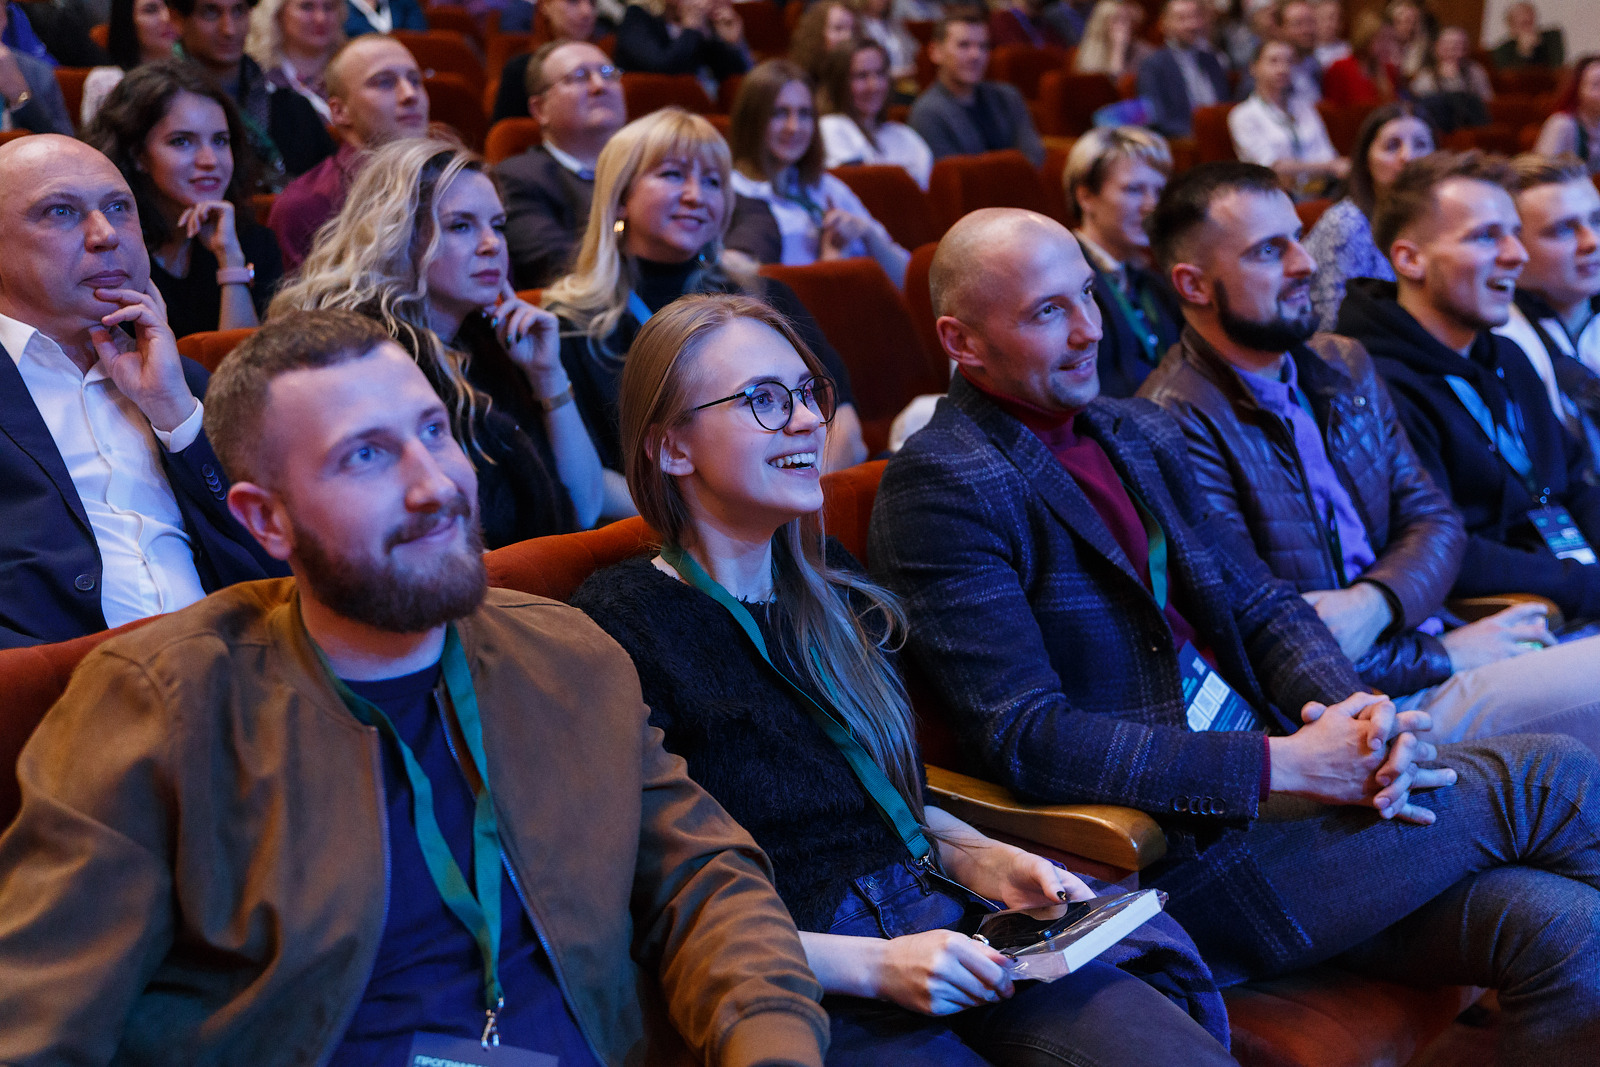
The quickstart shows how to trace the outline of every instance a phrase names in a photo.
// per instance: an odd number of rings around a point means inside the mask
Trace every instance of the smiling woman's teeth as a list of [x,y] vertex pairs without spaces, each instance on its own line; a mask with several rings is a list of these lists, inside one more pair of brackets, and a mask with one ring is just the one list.
[[769,464],[779,469],[801,468],[814,466],[816,461],[816,452],[811,452],[794,454],[777,458],[769,461]]

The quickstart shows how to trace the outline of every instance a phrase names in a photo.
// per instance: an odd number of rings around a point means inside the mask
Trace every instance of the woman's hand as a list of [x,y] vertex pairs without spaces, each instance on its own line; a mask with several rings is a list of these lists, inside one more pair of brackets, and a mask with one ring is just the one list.
[[237,235],[234,204],[225,200],[207,200],[192,205],[179,216],[178,225],[189,239],[198,238],[200,242],[216,259],[220,267],[242,267],[246,265]]
[[999,952],[958,932],[941,929],[895,938],[882,943],[882,957],[877,966],[874,996],[926,1015],[944,1015],[1008,998],[1014,994],[1014,985],[1004,969],[1005,957]]
[[569,386],[568,378],[559,356],[559,323],[554,315],[521,299],[507,280],[503,282],[499,304],[484,309],[493,324],[497,337],[514,363],[526,374],[535,393],[542,400],[559,394]]
[[1001,900],[1009,907],[1032,907],[1093,898],[1094,892],[1076,876],[1041,856],[997,842],[983,858],[986,877],[981,880],[983,888],[962,882],[971,889],[993,899]]

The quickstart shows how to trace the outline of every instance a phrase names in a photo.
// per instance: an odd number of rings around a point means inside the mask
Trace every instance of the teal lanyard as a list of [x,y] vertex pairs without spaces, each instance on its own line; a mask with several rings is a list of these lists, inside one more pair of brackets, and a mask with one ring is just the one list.
[[1135,308],[1112,275],[1102,272],[1105,276],[1106,284],[1120,313],[1133,329],[1147,363],[1154,366],[1160,362],[1159,339],[1156,329],[1157,316],[1146,292],[1141,294],[1140,308]]
[[1168,549],[1164,531],[1153,515],[1130,489],[1128,494],[1138,513],[1147,534],[1149,544],[1148,557],[1148,567],[1151,592],[1160,610],[1164,611],[1169,600]]
[[637,292],[629,292],[628,309],[641,327],[652,317],[652,313]]
[[[665,545],[661,551],[662,559],[691,586],[707,594],[727,611],[750,639],[760,656],[799,698],[803,706],[841,753],[885,820],[899,837],[916,862],[925,865],[932,863],[932,847],[906,801],[851,731],[773,663],[760,630],[747,609],[708,574],[703,567],[678,545]],[[831,699],[838,699],[832,683],[820,670]]]
[[[1519,429],[1516,425],[1503,426],[1495,422],[1485,402],[1473,387],[1460,376],[1446,374],[1445,379],[1469,414],[1494,446],[1501,457],[1521,479],[1531,494],[1542,501],[1546,494],[1542,493],[1532,476],[1533,465]],[[1514,401],[1508,398],[1508,406],[1516,421],[1520,420]]]
[[379,707],[354,693],[335,673],[319,648],[317,653],[337,693],[356,719],[379,730],[400,753],[413,796],[413,813],[418,842],[428,871],[446,906],[474,934],[483,962],[487,1019],[481,1040],[484,1047],[500,1044],[496,1018],[505,1003],[498,975],[499,940],[501,924],[501,844],[487,780],[487,763],[480,715],[470,671],[454,625],[447,628],[441,665],[445,688],[480,781],[474,786],[473,855],[476,895],[470,889],[441,832],[435,814],[431,782],[387,715]]

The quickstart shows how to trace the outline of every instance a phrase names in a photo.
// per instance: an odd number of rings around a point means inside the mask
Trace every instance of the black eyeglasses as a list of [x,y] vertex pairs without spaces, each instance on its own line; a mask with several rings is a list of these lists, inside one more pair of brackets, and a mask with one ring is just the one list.
[[810,377],[793,390],[774,380],[756,382],[737,393],[695,407],[690,411],[698,411],[708,407],[739,400],[745,401],[757,423],[764,429],[773,432],[783,431],[789,424],[794,412],[793,398],[797,396],[802,404],[825,424],[831,423],[836,411],[836,394],[834,384],[827,377]]

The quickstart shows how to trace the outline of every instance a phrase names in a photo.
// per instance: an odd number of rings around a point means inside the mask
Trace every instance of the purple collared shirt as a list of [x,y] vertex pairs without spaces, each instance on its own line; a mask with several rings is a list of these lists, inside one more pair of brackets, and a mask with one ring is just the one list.
[[1296,363],[1291,356],[1285,355],[1278,375],[1264,375],[1241,370],[1241,377],[1255,394],[1262,407],[1286,420],[1291,428],[1295,447],[1299,455],[1320,520],[1337,532],[1346,582],[1355,581],[1375,560],[1364,523],[1329,460],[1320,431],[1311,414],[1301,402],[1303,395],[1298,388]]

